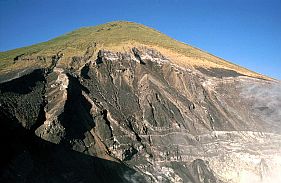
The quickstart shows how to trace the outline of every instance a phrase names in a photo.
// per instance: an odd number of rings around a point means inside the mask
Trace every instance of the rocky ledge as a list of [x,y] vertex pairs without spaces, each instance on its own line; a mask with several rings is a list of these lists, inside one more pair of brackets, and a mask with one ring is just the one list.
[[[235,71],[222,68],[186,68],[180,67],[156,50],[144,47],[134,48],[127,52],[114,52],[107,50],[99,50],[96,55],[87,50],[83,58],[78,59],[80,67],[67,68],[60,65],[63,54],[53,58],[53,65],[47,69],[39,69],[11,78],[6,77],[0,85],[1,135],[7,145],[4,151],[6,155],[1,166],[2,181],[29,182],[90,182],[254,182],[269,182],[280,181],[281,161],[281,137],[280,118],[280,100],[274,100],[281,95],[270,95],[274,98],[273,102],[260,100],[259,93],[251,92],[256,87],[262,92],[279,91],[280,85],[275,81],[269,81],[248,77]],[[73,65],[78,60],[72,58],[69,62]],[[17,60],[30,59],[20,56]]]

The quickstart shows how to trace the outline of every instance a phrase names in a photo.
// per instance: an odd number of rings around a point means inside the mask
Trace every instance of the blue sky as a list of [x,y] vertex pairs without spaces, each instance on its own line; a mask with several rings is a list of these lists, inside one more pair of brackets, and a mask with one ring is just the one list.
[[97,0],[0,0],[0,50],[3,51],[34,44],[51,39],[55,37],[83,26],[91,26],[117,20],[124,20],[138,22],[154,28],[178,40],[199,48],[230,61],[260,73],[268,75],[275,78],[281,79],[281,0],[125,0],[123,1]]

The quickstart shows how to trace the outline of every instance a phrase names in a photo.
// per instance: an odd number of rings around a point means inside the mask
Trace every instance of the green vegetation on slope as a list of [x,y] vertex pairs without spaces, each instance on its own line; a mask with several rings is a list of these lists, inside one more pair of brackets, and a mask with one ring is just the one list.
[[220,65],[225,65],[231,68],[237,69],[242,67],[232,64],[212,55],[175,40],[153,29],[140,24],[129,22],[122,22],[113,22],[105,24],[92,27],[88,27],[82,28],[61,36],[46,42],[5,52],[0,52],[0,72],[5,68],[6,68],[13,64],[13,59],[17,56],[23,54],[27,55],[32,54],[40,53],[42,55],[49,53],[51,54],[55,54],[59,51],[67,48],[68,49],[84,51],[90,45],[96,43],[105,47],[112,45],[118,45],[122,43],[130,41],[137,42],[142,44],[156,46],[165,48],[183,55],[206,60]]
[[96,43],[105,45],[113,44],[117,44],[131,40],[141,43],[146,44],[158,45],[175,50],[182,51],[189,51],[187,50],[181,50],[181,47],[186,49],[187,48],[193,50],[193,48],[189,46],[183,44],[153,29],[147,27],[143,25],[129,22],[113,22],[101,25],[92,27],[88,27],[82,28],[61,36],[46,42],[45,42],[31,46],[0,53],[0,60],[14,58],[15,56],[26,53],[31,53],[38,52],[42,50],[53,50],[62,49],[66,47],[72,47],[78,49],[84,49],[92,43]]

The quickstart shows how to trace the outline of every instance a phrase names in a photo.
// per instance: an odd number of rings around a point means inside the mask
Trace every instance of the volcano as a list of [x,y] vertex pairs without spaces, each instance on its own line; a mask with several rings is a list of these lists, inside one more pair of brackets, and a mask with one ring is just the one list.
[[43,43],[0,53],[0,117],[2,149],[0,173],[2,182],[150,182],[233,183],[240,182],[281,182],[281,86],[279,81],[246,69],[201,50],[175,40],[153,29],[137,23],[120,21],[91,27],[82,28]]

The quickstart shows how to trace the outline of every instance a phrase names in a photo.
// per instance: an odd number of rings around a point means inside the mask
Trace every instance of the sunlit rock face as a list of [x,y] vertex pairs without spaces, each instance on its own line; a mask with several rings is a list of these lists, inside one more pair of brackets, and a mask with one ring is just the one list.
[[[129,52],[116,52],[108,50],[99,50],[96,57],[86,56],[80,59],[80,68],[69,69],[58,66],[61,58],[57,59],[49,70],[37,70],[13,80],[8,80],[0,85],[1,95],[1,121],[8,130],[14,133],[14,126],[21,124],[28,133],[35,134],[32,138],[37,138],[57,145],[47,148],[48,152],[44,152],[42,145],[38,145],[40,155],[30,147],[29,141],[25,142],[24,153],[20,152],[13,156],[16,160],[7,163],[8,168],[3,169],[4,180],[15,180],[11,172],[19,172],[27,182],[45,181],[48,171],[61,169],[57,172],[53,172],[54,180],[65,182],[75,179],[86,182],[94,180],[100,182],[211,182],[281,182],[281,160],[281,89],[279,81],[270,81],[253,78],[243,75],[235,71],[221,68],[207,68],[197,67],[183,68],[173,63],[172,58],[168,58],[156,50],[144,47],[138,48],[133,47]],[[88,160],[75,161],[78,167],[87,168],[86,174],[71,168],[72,164],[46,164],[43,169],[39,159],[52,153],[53,148],[61,148],[65,151],[77,152],[81,154],[106,160],[106,162],[99,162],[96,166],[84,164]],[[29,169],[22,169],[18,160],[23,154],[27,156],[23,159],[30,164]],[[111,179],[101,171],[99,167],[103,170],[109,168],[108,174],[114,172],[115,180]],[[27,91],[23,92],[17,84],[24,82]],[[34,74],[38,75],[34,81],[27,79]],[[65,156],[57,151],[56,156]],[[20,143],[14,140],[10,143]],[[109,165],[107,161],[115,163]],[[65,172],[61,170],[66,166]]]

